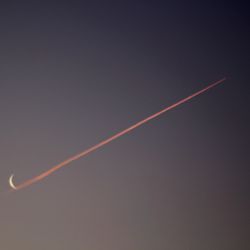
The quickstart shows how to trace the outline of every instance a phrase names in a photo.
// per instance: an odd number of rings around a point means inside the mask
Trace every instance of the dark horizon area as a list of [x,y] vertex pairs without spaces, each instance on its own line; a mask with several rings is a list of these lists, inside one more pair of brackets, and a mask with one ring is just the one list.
[[[249,249],[250,174],[249,139],[249,56],[250,32],[248,7],[241,4],[222,1],[212,2],[124,1],[63,1],[59,3],[7,1],[0,4],[0,116],[0,201],[1,205],[0,222],[0,249],[41,250],[83,250],[167,250],[199,249],[240,250]],[[155,119],[87,156],[58,171],[42,181],[22,190],[5,195],[9,189],[8,180],[13,173],[15,184],[20,183],[49,169],[63,160],[88,148],[173,103],[224,77],[228,78],[224,83]]]

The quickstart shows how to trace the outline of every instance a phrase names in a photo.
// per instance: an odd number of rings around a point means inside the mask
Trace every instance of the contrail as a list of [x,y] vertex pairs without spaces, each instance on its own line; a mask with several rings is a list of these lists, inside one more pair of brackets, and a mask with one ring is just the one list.
[[226,80],[226,78],[223,78],[219,80],[198,91],[179,101],[146,118],[125,129],[110,137],[91,147],[82,152],[71,157],[56,165],[50,169],[44,172],[39,175],[32,178],[18,185],[17,186],[13,184],[13,175],[10,177],[9,182],[13,190],[19,190],[26,187],[31,185],[43,179],[48,176],[54,172],[67,165],[74,161],[91,153],[101,147],[126,134],[137,128],[147,122],[161,115],[166,112],[175,108],[180,105],[201,94],[205,92]]

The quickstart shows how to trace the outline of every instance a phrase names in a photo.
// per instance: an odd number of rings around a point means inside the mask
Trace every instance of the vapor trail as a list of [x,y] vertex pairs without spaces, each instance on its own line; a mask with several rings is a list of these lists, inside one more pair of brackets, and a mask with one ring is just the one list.
[[[82,152],[67,159],[48,170],[39,175],[32,178],[16,186],[15,186],[12,181],[12,189],[14,185],[14,190],[19,190],[23,188],[31,185],[41,180],[63,167],[78,159],[87,155],[101,147],[122,136],[128,133],[147,122],[176,107],[201,94],[221,83],[227,79],[223,78],[219,80],[198,91],[179,101],[148,117],[123,130],[112,136],[89,148]],[[12,179],[13,175],[12,177],[11,175],[11,181]]]

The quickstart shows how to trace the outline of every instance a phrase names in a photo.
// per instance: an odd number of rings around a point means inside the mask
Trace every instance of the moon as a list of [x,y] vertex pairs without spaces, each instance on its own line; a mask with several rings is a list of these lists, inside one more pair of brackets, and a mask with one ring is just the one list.
[[12,174],[9,179],[9,184],[12,189],[17,190],[17,187],[14,185],[13,180],[14,175]]

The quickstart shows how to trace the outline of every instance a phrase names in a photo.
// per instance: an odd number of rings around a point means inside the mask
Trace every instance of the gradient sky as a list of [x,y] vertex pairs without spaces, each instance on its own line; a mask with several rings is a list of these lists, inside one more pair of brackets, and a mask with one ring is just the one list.
[[[7,2],[0,5],[0,139],[0,249],[9,250],[83,250],[183,250],[234,250],[249,249],[250,218],[249,185],[250,172],[249,167],[249,82],[248,72],[250,39],[247,8],[222,1],[184,4],[180,1],[173,4],[168,1],[136,1],[123,3],[116,1],[64,1],[57,4],[12,2]],[[43,181],[28,188],[7,195],[9,175],[15,173],[15,183],[20,183],[46,170],[72,155],[76,154],[121,130],[225,76],[229,78],[225,83],[173,110],[117,140],[88,156],[60,170]]]

